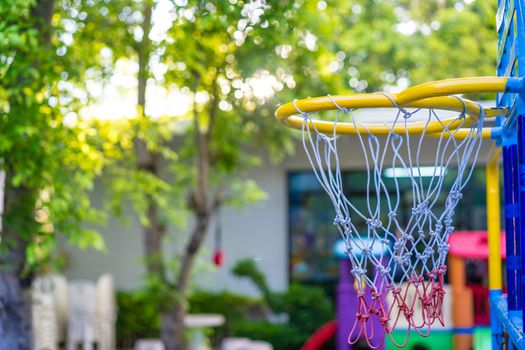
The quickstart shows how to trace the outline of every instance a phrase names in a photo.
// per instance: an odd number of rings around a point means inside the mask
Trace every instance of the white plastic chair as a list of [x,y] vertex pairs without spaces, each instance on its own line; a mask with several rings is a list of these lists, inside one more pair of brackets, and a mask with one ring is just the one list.
[[221,350],[273,350],[272,345],[266,342],[260,341],[254,341],[247,338],[225,338],[221,344]]
[[100,277],[97,282],[96,299],[96,330],[97,350],[114,350],[116,342],[115,337],[116,308],[115,301],[115,294],[114,281],[112,275],[106,274]]
[[163,344],[161,340],[153,339],[142,339],[135,342],[134,350],[165,350],[164,344]]
[[59,339],[57,322],[57,318],[53,293],[53,283],[51,278],[45,277],[35,278],[32,289],[32,314],[33,332],[34,350],[57,350]]
[[53,284],[53,294],[55,306],[57,323],[58,337],[59,342],[66,342],[67,336],[68,319],[69,307],[68,284],[66,278],[62,275],[55,275],[51,277]]
[[269,343],[262,341],[251,341],[250,348],[248,349],[253,350],[273,350],[273,346]]
[[67,339],[67,350],[76,350],[77,344],[82,344],[82,349],[87,350],[93,350],[93,345],[95,341],[96,303],[96,289],[93,282],[80,280],[78,281],[72,281],[69,286],[69,313]]

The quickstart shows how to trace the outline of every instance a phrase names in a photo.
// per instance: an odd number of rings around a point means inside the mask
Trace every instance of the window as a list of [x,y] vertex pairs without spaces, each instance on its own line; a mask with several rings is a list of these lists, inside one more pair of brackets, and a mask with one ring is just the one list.
[[[335,214],[334,209],[327,195],[319,184],[313,172],[309,171],[300,171],[288,173],[289,221],[289,246],[290,278],[292,282],[309,283],[332,284],[337,281],[339,264],[333,253],[333,246],[340,236],[333,222]],[[485,188],[485,175],[483,167],[477,167],[474,172],[467,186],[463,191],[463,197],[455,211],[454,220],[454,226],[456,230],[477,230],[486,229]],[[367,178],[366,171],[354,170],[342,172],[344,186],[347,196],[361,211],[367,207],[366,191]],[[396,215],[400,221],[405,224],[412,206],[412,190],[410,180],[406,178],[398,178],[400,194],[400,204]],[[456,169],[449,169],[444,180],[442,193],[436,205],[436,210],[442,210],[447,193],[455,178]],[[395,190],[395,179],[383,176],[384,181],[390,192]],[[381,211],[387,220],[388,208],[386,201],[381,201]],[[363,222],[354,217],[353,222],[359,227],[365,227]],[[431,178],[422,178],[426,187]],[[371,206],[376,207],[372,199]]]

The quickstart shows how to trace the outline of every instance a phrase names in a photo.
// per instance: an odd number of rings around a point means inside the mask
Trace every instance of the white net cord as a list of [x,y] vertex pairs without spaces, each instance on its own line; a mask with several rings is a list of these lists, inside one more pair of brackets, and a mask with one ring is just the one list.
[[[302,133],[302,142],[308,158],[317,179],[330,198],[335,210],[334,222],[345,242],[348,257],[352,266],[351,273],[357,282],[359,301],[355,323],[348,340],[353,344],[363,337],[372,349],[381,346],[384,339],[379,343],[371,344],[374,333],[372,318],[378,320],[386,334],[391,335],[393,327],[402,316],[409,324],[407,340],[411,329],[422,335],[428,335],[430,327],[436,320],[443,323],[442,311],[444,275],[446,271],[446,259],[449,248],[448,238],[453,229],[453,214],[465,187],[472,174],[482,144],[483,107],[479,118],[466,118],[467,109],[463,100],[457,97],[463,104],[464,110],[453,118],[440,118],[434,109],[408,110],[398,105],[391,96],[383,94],[392,101],[395,116],[388,121],[389,132],[383,136],[375,136],[357,115],[356,111],[340,107],[332,98],[332,102],[336,108],[333,134],[324,134],[318,131],[308,113],[301,111],[294,102],[295,108],[303,116]],[[353,124],[361,151],[354,149],[343,151],[353,157],[362,157],[366,168],[366,200],[364,205],[358,205],[345,190],[341,170],[341,157],[338,147],[338,140],[343,137],[336,134],[336,127],[340,118],[349,119]],[[403,201],[400,183],[400,173],[410,182],[409,191],[412,195],[409,211],[402,220],[398,217]],[[443,179],[450,166],[458,171],[451,185],[445,186]],[[425,125],[421,134],[409,134],[410,124],[417,122]],[[431,134],[426,132],[426,126],[440,122],[443,131]],[[383,174],[388,167],[394,173],[390,180],[390,191]],[[433,172],[422,177],[422,166],[430,166]],[[468,131],[468,137],[456,138],[459,129]],[[387,305],[385,298],[390,292],[394,303]],[[428,159],[429,152],[423,152],[424,147],[431,147],[432,159]],[[373,295],[369,301],[363,296],[367,290]],[[420,310],[421,314],[415,322],[414,309]],[[416,297],[407,300],[408,292]],[[403,132],[399,132],[399,125],[403,126]],[[374,249],[382,254],[373,254]]]

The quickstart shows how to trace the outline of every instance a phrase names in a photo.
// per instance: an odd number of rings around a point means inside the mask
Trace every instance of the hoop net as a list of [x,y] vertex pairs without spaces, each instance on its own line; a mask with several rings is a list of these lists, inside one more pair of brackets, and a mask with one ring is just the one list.
[[[453,213],[472,174],[482,142],[483,108],[479,118],[467,120],[465,111],[443,118],[433,109],[407,110],[398,105],[391,96],[384,94],[392,101],[394,114],[387,123],[381,123],[390,130],[385,136],[376,136],[370,132],[366,124],[356,115],[356,111],[340,107],[332,100],[336,107],[333,134],[324,134],[318,131],[309,113],[303,112],[294,104],[302,119],[302,142],[310,163],[319,182],[328,195],[335,209],[334,222],[345,242],[346,253],[352,264],[351,272],[357,284],[358,307],[348,341],[353,344],[363,337],[372,349],[382,346],[386,333],[398,347],[406,346],[411,330],[428,337],[432,325],[438,322],[443,326],[444,275],[446,271],[446,257],[449,249],[448,238],[453,229]],[[366,167],[366,205],[358,205],[344,189],[340,166],[342,152],[350,153],[350,157],[362,156]],[[334,131],[340,118],[353,124],[361,151],[338,148],[338,141],[343,137]],[[398,217],[403,203],[400,181],[409,181],[408,189],[412,196],[407,215],[402,219]],[[396,344],[391,334],[400,319],[404,319],[409,326],[404,344]],[[444,177],[451,165],[457,168],[457,173],[450,187],[444,185]],[[410,123],[424,121],[424,131],[416,135],[409,134]],[[436,122],[442,124],[442,131],[432,134],[426,133],[426,126]],[[395,190],[389,190],[383,174],[388,167],[393,174],[389,180]],[[382,326],[385,334],[377,342],[378,326]],[[430,165],[431,174],[422,174],[423,165]],[[459,129],[467,132],[467,137],[457,137]],[[399,133],[399,125],[403,125],[404,132]],[[431,147],[430,152],[424,152],[425,147]]]

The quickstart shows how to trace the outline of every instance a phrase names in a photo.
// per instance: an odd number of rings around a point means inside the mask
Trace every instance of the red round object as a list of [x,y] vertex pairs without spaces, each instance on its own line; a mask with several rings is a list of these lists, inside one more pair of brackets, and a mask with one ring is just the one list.
[[224,258],[222,249],[217,249],[214,254],[213,259],[214,264],[219,267],[223,265],[223,260]]
[[333,320],[326,323],[319,328],[309,337],[305,343],[301,348],[301,350],[316,350],[320,349],[332,338],[336,335],[337,329],[337,321]]

